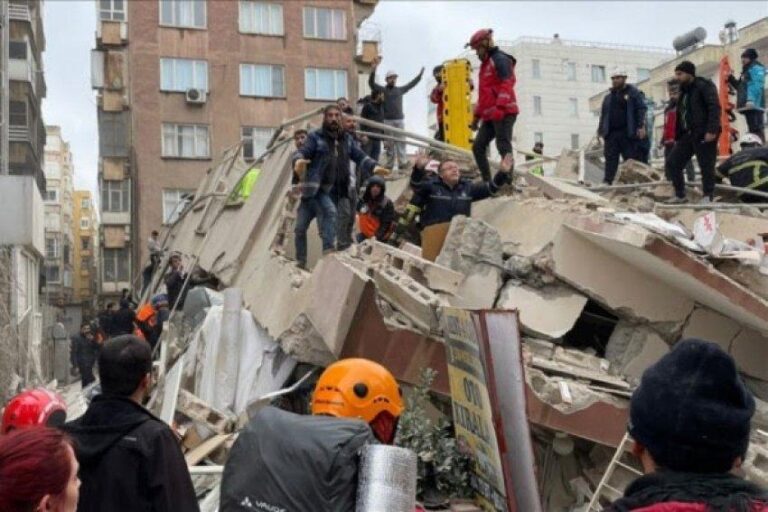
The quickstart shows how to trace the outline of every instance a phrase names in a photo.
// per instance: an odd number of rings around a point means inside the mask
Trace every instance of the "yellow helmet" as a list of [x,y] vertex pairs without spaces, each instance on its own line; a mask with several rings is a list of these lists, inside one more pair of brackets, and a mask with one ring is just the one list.
[[380,364],[361,358],[351,358],[338,361],[329,366],[320,377],[316,385],[312,402],[312,415],[327,415],[336,417],[361,419],[370,425],[379,440],[390,444],[394,439],[397,422],[404,409],[401,389],[392,374]]

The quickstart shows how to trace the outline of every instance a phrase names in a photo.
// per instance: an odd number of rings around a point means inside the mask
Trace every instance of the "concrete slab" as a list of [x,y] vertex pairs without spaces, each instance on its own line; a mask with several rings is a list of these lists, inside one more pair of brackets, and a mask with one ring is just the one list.
[[582,187],[572,185],[556,178],[529,174],[525,177],[529,184],[538,188],[550,199],[557,199],[574,198],[583,199],[595,204],[608,204],[608,200],[601,196]]
[[[718,228],[724,237],[741,241],[745,241],[759,233],[768,232],[768,219],[746,215],[718,211],[716,216]],[[692,231],[695,220],[704,213],[700,211],[682,210],[674,217]]]
[[644,371],[650,366],[656,362],[664,355],[669,352],[670,348],[660,335],[648,327],[636,325],[626,322],[619,322],[613,332],[606,347],[606,357],[611,363],[611,372],[616,374],[623,375],[629,382],[638,383]]
[[730,351],[731,344],[741,328],[738,323],[716,312],[706,308],[701,307],[697,307],[688,320],[682,332],[682,338],[697,338],[713,342],[719,345],[726,351]]
[[496,307],[500,309],[518,309],[520,313],[520,320],[523,328],[537,335],[552,339],[560,338],[570,331],[578,318],[587,302],[587,297],[565,286],[551,286],[538,290],[509,281],[502,289]]
[[437,310],[440,306],[447,305],[439,296],[401,271],[390,267],[383,266],[374,270],[374,277],[378,292],[424,332],[428,333],[437,330],[438,326]]
[[743,329],[732,342],[730,351],[736,362],[739,369],[744,373],[752,377],[766,381],[768,381],[768,351],[768,337],[749,329]]

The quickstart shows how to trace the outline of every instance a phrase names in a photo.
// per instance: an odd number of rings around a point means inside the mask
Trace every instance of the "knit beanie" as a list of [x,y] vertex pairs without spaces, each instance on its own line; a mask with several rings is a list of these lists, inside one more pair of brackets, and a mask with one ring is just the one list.
[[632,395],[630,406],[630,421],[629,432],[635,440],[647,449],[658,466],[674,471],[704,473],[729,472],[736,458],[745,456],[749,441],[750,421],[755,409],[755,401],[738,375],[734,359],[715,344],[696,339],[689,339],[680,342],[667,354],[644,372],[639,386]]
[[691,62],[686,60],[681,62],[675,67],[675,71],[681,71],[696,77],[696,66]]
[[758,58],[758,54],[756,50],[753,48],[747,48],[741,55],[742,59],[743,58],[745,57],[750,59],[751,60],[755,60]]

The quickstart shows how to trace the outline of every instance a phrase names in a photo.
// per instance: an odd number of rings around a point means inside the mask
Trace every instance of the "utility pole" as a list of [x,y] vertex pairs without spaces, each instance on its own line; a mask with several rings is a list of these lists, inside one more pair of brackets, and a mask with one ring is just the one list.
[[0,0],[0,175],[5,175],[9,173],[9,124],[10,120],[9,115],[9,76],[8,72],[9,64],[9,27],[10,23],[9,18],[9,4],[8,0]]

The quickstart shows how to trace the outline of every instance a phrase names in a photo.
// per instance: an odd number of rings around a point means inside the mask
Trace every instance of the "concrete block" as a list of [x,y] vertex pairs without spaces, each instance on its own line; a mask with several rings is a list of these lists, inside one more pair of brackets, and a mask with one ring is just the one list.
[[530,174],[525,177],[528,183],[540,189],[545,195],[551,199],[581,199],[592,203],[601,205],[608,204],[608,200],[605,198],[580,186],[573,185],[556,178]]
[[619,164],[618,173],[615,182],[621,184],[644,183],[664,180],[664,172],[659,170],[651,166],[635,160],[629,160]]
[[565,286],[559,285],[550,286],[537,290],[526,286],[522,286],[513,281],[508,281],[501,291],[496,307],[500,309],[518,309],[520,313],[520,318],[523,328],[537,335],[553,339],[560,338],[572,329],[587,302],[587,297]]
[[739,369],[748,376],[768,381],[768,351],[768,337],[750,329],[745,328],[735,337],[731,345],[730,351],[736,362]]
[[648,327],[635,325],[625,322],[619,322],[611,336],[606,347],[606,359],[610,360],[612,373],[623,375],[631,382],[639,382],[643,372],[669,351],[669,347],[659,335]]
[[437,308],[446,304],[439,296],[410,277],[402,271],[388,267],[380,267],[375,272],[374,277],[378,293],[398,309],[423,331],[428,332],[437,330],[438,326]]
[[741,327],[738,323],[716,312],[706,308],[698,307],[693,311],[682,332],[682,338],[697,338],[716,343],[722,347],[725,351],[730,351],[730,347],[733,340],[739,332]]
[[746,475],[746,479],[762,487],[768,486],[768,448],[755,443],[751,443],[745,459],[742,468]]
[[203,401],[188,391],[182,389],[179,392],[176,410],[196,422],[219,434],[225,434],[231,432],[234,425],[234,417],[211,407]]

